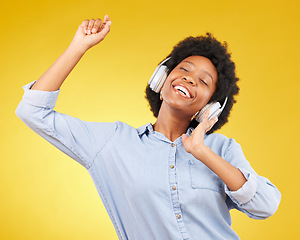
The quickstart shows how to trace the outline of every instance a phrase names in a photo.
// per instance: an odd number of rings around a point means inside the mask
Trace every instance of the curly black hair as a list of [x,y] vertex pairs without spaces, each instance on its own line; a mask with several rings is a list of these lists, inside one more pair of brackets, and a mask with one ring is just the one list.
[[[235,64],[231,59],[231,55],[228,51],[226,42],[221,43],[213,37],[211,33],[207,33],[203,36],[193,37],[187,37],[176,45],[174,47],[171,53],[165,58],[171,57],[165,64],[168,68],[168,75],[181,61],[190,56],[194,56],[194,55],[206,57],[213,63],[216,68],[218,75],[217,88],[208,103],[218,101],[222,104],[227,96],[228,98],[226,105],[219,117],[217,122],[207,134],[209,134],[221,128],[228,120],[229,115],[233,105],[236,101],[234,97],[239,91],[237,84],[238,79],[235,73]],[[146,93],[146,98],[149,102],[150,108],[156,118],[157,117],[162,103],[159,94],[153,91],[148,84],[145,91]],[[192,120],[189,126],[194,128],[199,124],[196,120]]]

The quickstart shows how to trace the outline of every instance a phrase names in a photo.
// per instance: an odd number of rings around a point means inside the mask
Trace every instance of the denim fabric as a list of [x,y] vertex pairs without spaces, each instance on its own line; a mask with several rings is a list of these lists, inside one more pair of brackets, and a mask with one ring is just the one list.
[[[281,194],[269,180],[256,174],[245,157],[239,144],[233,139],[220,134],[205,135],[204,142],[216,153],[230,163],[240,169],[247,181],[242,188],[234,192],[230,191],[220,178],[201,162],[185,151],[182,142],[181,137],[172,142],[162,134],[154,131],[150,123],[137,129],[122,122],[107,123],[95,122],[88,122],[57,112],[53,110],[59,91],[53,92],[30,90],[33,82],[24,86],[25,94],[17,109],[16,113],[31,129],[86,168],[91,176],[118,235],[119,239],[146,240],[213,239],[240,239],[231,227],[231,219],[229,210],[235,208],[243,212],[252,218],[261,219],[267,218],[275,212],[281,199]],[[187,132],[188,137],[194,129],[190,128]]]

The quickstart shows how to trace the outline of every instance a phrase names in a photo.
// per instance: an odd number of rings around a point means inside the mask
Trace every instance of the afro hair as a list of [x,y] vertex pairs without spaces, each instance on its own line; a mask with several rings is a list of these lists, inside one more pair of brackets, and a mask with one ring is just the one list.
[[[207,33],[203,36],[193,37],[187,37],[176,45],[174,47],[171,53],[165,58],[171,57],[165,64],[168,68],[168,75],[181,61],[190,56],[202,56],[208,58],[214,65],[217,71],[218,75],[217,87],[216,90],[209,101],[209,103],[219,101],[222,105],[226,97],[228,97],[226,105],[216,123],[207,134],[209,134],[221,128],[228,120],[229,115],[234,103],[237,101],[233,97],[238,94],[239,90],[237,83],[238,79],[235,73],[235,65],[231,58],[231,54],[227,52],[227,42],[221,43],[213,37],[211,33]],[[155,92],[147,84],[146,91],[146,98],[149,102],[150,108],[156,118],[157,117],[162,103],[160,99],[160,94]],[[194,128],[199,124],[196,120],[192,120],[189,126]]]

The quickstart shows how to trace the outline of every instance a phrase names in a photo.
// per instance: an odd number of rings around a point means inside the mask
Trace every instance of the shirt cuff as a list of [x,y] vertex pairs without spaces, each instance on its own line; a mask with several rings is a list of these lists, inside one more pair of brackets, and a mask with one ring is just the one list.
[[53,91],[45,91],[35,90],[31,90],[31,88],[36,81],[34,81],[24,86],[23,87],[23,88],[25,92],[23,96],[23,100],[28,104],[39,107],[48,108],[54,108],[57,100],[58,95],[60,91],[61,90]]
[[239,169],[245,177],[247,180],[247,181],[241,188],[236,191],[230,191],[230,190],[226,185],[225,187],[225,191],[227,195],[229,195],[232,200],[239,205],[248,203],[254,196],[256,192],[257,188],[257,179],[255,175],[244,169],[240,168]]

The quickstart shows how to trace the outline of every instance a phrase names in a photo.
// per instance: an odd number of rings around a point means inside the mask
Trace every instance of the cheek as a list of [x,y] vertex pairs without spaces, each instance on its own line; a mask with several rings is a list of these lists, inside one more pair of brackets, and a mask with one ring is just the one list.
[[203,107],[207,104],[210,99],[212,95],[211,91],[210,91],[207,89],[200,89],[202,90],[198,92],[199,100],[201,107]]
[[207,90],[204,90],[200,92],[198,92],[198,93],[200,97],[197,104],[198,108],[197,111],[201,110],[201,109],[207,105],[209,101],[213,94],[214,93],[210,91],[206,89]]
[[173,89],[171,84],[171,80],[168,78],[167,78],[163,85],[161,89],[161,92],[163,92],[163,95],[166,96],[170,94],[170,93]]

